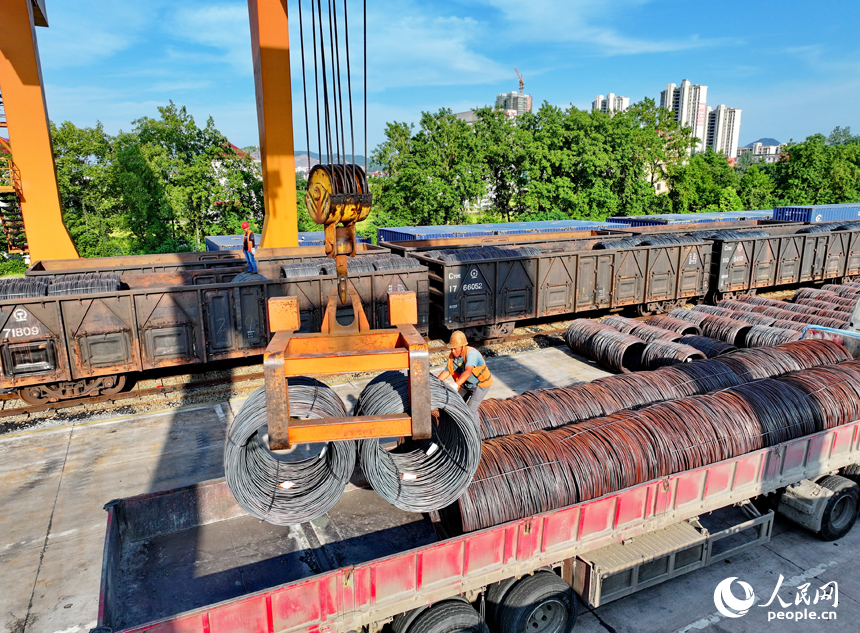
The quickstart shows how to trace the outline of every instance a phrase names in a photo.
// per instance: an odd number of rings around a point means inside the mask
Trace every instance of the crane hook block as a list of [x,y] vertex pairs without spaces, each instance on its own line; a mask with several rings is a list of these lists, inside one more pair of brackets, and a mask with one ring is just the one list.
[[348,302],[347,278],[348,280],[347,258],[355,255],[357,250],[355,225],[368,217],[373,199],[363,167],[353,164],[318,164],[312,168],[309,174],[307,191],[305,201],[308,212],[313,222],[325,226],[325,254],[336,261],[338,281],[338,292],[342,305]]

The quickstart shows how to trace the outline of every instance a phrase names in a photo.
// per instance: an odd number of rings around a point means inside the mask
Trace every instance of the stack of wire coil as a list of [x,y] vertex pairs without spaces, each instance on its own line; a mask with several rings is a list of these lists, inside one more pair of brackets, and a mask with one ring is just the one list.
[[673,317],[669,315],[655,315],[647,319],[646,323],[650,325],[682,334],[684,336],[696,336],[701,335],[701,329],[696,325],[687,321]]
[[[224,463],[226,483],[237,504],[254,517],[278,525],[288,525],[306,522],[323,515],[338,501],[355,467],[356,449],[354,441],[340,441],[307,447],[316,454],[303,459],[293,460],[289,456],[270,451],[264,436],[267,422],[265,389],[261,387],[250,395],[235,417],[228,433],[224,455]],[[316,419],[348,416],[343,402],[331,388],[311,378],[297,377],[288,380],[289,412],[291,417]]]
[[[471,413],[461,397],[432,375],[429,377],[431,408],[438,412],[433,422],[432,437],[427,440],[409,439],[392,450],[385,450],[377,439],[362,440],[359,445],[360,463],[365,476],[375,491],[391,504],[403,510],[413,512],[428,512],[437,510],[451,503],[460,496],[472,479],[480,458],[481,444],[476,425]],[[389,371],[381,374],[368,384],[361,393],[357,402],[355,415],[379,415],[409,412],[409,379],[403,372]]]
[[602,366],[618,372],[627,372],[635,370],[639,365],[639,360],[646,344],[643,340],[629,334],[625,334],[607,325],[599,324],[587,319],[576,319],[568,327],[565,333],[564,338],[571,350],[576,353],[584,355]]
[[587,383],[558,388],[531,391],[503,400],[485,399],[478,408],[481,439],[552,428],[670,399],[696,395],[739,385],[746,381],[823,364],[842,362],[851,358],[845,348],[833,341],[805,340],[769,348],[744,349],[711,359],[662,367],[653,371],[606,376]]
[[657,340],[648,343],[642,352],[640,363],[643,369],[653,369],[674,364],[691,362],[695,360],[705,359],[706,355],[697,349],[691,346],[677,342],[662,340]]
[[[537,431],[485,440],[480,465],[472,483],[456,503],[439,513],[448,533],[469,532],[600,497],[634,485],[714,463],[855,420],[860,416],[860,361],[846,361],[845,355],[836,354],[838,364],[819,365],[835,356],[828,352],[817,355],[807,345],[801,355],[812,355],[818,366],[776,378],[766,378],[720,389],[714,393],[676,399],[633,410],[627,410],[545,431]],[[797,366],[806,364],[792,356]],[[691,367],[700,363],[672,367]]]
[[647,324],[637,320],[618,316],[610,316],[602,319],[600,323],[610,326],[622,333],[630,334],[648,343],[658,340],[663,340],[674,341],[682,337],[681,333]]
[[47,292],[48,285],[46,281],[36,278],[17,278],[15,279],[0,279],[0,300],[25,298],[45,296]]
[[121,289],[121,281],[119,273],[113,272],[93,272],[89,273],[65,275],[53,278],[47,289],[48,295],[67,295],[86,294],[106,292],[115,292]]

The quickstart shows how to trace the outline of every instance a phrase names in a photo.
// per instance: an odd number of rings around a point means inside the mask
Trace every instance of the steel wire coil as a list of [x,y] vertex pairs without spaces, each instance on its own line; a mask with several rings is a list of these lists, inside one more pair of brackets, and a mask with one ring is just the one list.
[[650,317],[646,320],[646,324],[679,333],[685,336],[696,336],[701,335],[701,330],[697,325],[684,320],[667,315],[656,315]]
[[759,347],[771,347],[786,342],[798,340],[801,335],[800,331],[766,326],[757,325],[752,327],[745,337],[744,346],[748,348]]
[[716,306],[740,312],[748,312],[752,311],[755,305],[744,301],[728,299],[723,299],[718,302]]
[[47,292],[48,286],[47,282],[41,279],[25,278],[18,278],[14,279],[0,279],[0,300],[45,296]]
[[742,347],[746,335],[752,326],[745,322],[714,315],[709,315],[699,324],[704,335],[713,338],[741,347]]
[[679,364],[658,369],[653,374],[659,373],[671,383],[673,392],[681,397],[693,396],[731,387],[741,384],[743,380],[728,366],[718,363],[719,357],[710,360]]
[[802,331],[807,325],[807,324],[801,322],[793,321],[786,319],[776,319],[770,326],[782,329],[789,329],[798,331]]
[[751,324],[751,325],[772,326],[776,319],[760,313],[750,312],[736,312],[734,317],[736,320]]
[[784,301],[777,300],[769,298],[752,295],[745,295],[739,299],[741,302],[756,305],[763,305],[779,307],[786,305]]
[[[407,440],[392,451],[384,450],[377,439],[362,440],[359,444],[360,463],[365,476],[375,491],[391,504],[403,510],[413,512],[430,512],[446,506],[457,499],[472,479],[480,460],[481,445],[475,421],[462,398],[431,374],[429,378],[431,407],[438,412],[432,426],[432,438],[427,440]],[[362,391],[356,404],[356,415],[379,415],[409,412],[409,379],[403,372],[387,371],[374,378]]]
[[692,310],[712,315],[721,316],[729,318],[735,318],[737,314],[742,313],[739,311],[733,310],[723,307],[703,305],[697,305],[692,308]]
[[615,315],[611,315],[606,317],[605,317],[599,321],[600,324],[607,325],[622,333],[629,334],[638,326],[642,323],[633,319],[628,318]]
[[856,301],[860,296],[860,289],[851,287],[846,285],[840,285],[826,284],[821,287],[823,290],[827,290],[833,292],[841,297],[851,299]]
[[669,316],[701,327],[701,325],[708,317],[713,316],[706,313],[683,308],[677,308],[670,311]]
[[810,339],[776,345],[775,349],[789,354],[802,370],[824,365],[837,364],[852,360],[852,356],[842,345],[830,340]]
[[685,336],[680,338],[677,342],[694,348],[703,353],[708,359],[713,358],[726,353],[732,352],[738,349],[736,346],[708,337],[700,336]]
[[641,483],[730,458],[854,420],[860,415],[860,363],[854,361],[840,365],[821,366],[809,371],[728,387],[715,393],[662,402],[634,411],[628,410],[550,430],[496,438],[485,442],[481,460],[473,481],[455,505],[439,513],[452,532],[468,532],[592,499]]
[[634,236],[630,237],[622,238],[611,240],[607,240],[593,243],[592,250],[605,250],[635,247],[639,245],[642,240],[642,236]]
[[801,369],[800,364],[785,350],[774,347],[758,347],[745,349],[714,359],[714,361],[722,364],[729,368],[739,377],[741,384],[752,381],[767,378]]
[[803,299],[817,299],[852,307],[856,304],[856,300],[848,298],[842,297],[836,293],[816,288],[805,287],[798,290],[794,296],[794,300]]
[[837,227],[832,223],[821,223],[804,227],[796,231],[796,234],[807,234],[828,233]]
[[836,319],[796,313],[789,313],[793,315],[787,319],[788,320],[807,324],[816,325],[838,329],[843,329],[849,324],[849,319],[845,318],[841,319]]
[[598,332],[603,331],[615,331],[613,327],[588,319],[576,319],[570,323],[563,337],[569,348],[575,353],[586,357],[589,355],[590,343],[591,338]]
[[710,239],[721,240],[728,240],[754,238],[765,238],[770,237],[770,234],[763,230],[756,230],[742,231],[730,229],[724,229],[716,231],[711,234]]
[[808,298],[802,298],[795,301],[799,304],[821,309],[842,312],[849,313],[849,314],[853,312],[854,306],[848,305],[843,305],[823,300]]
[[660,340],[665,341],[677,341],[683,334],[648,324],[639,323],[639,325],[630,333],[634,336],[648,343]]
[[705,359],[706,355],[701,352],[697,349],[687,345],[675,342],[662,340],[658,340],[647,344],[642,352],[640,362],[642,367],[646,369],[655,369],[659,367],[689,362],[696,360]]
[[599,330],[590,337],[586,350],[590,359],[604,367],[616,372],[629,372],[638,368],[641,355],[645,347],[645,342],[634,336],[622,333],[611,328]]
[[[331,442],[320,446],[315,455],[295,461],[288,456],[269,451],[265,437],[267,422],[265,389],[261,387],[249,396],[235,417],[228,433],[224,454],[225,479],[232,496],[240,507],[254,517],[276,525],[290,525],[306,522],[323,515],[338,501],[354,470],[356,454],[355,443],[351,441]],[[331,388],[312,378],[290,378],[288,384],[290,416],[315,419],[348,416],[344,404]],[[308,445],[308,449],[313,450],[318,445]]]
[[687,235],[679,234],[667,234],[661,235],[651,235],[640,241],[639,245],[644,246],[656,246],[682,244],[689,244],[701,242],[701,239]]

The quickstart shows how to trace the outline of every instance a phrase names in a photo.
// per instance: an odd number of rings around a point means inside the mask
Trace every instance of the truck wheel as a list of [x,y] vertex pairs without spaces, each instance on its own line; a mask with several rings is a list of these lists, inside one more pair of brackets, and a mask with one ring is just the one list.
[[489,633],[488,628],[479,615],[471,605],[463,601],[457,600],[452,600],[439,603],[421,613],[409,628],[408,633]]
[[573,628],[577,614],[576,598],[571,587],[553,572],[543,571],[522,579],[507,593],[498,610],[499,616],[499,633],[569,633]]
[[858,518],[858,510],[860,510],[860,486],[849,479],[839,476],[827,476],[816,482],[821,486],[835,493],[828,501],[824,509],[821,528],[818,534],[823,540],[828,541],[839,539],[849,532]]
[[860,485],[860,464],[852,464],[847,466],[840,471],[840,475],[845,478],[849,479],[854,482]]
[[517,577],[510,577],[488,587],[486,595],[486,619],[489,625],[496,631],[500,628],[499,608],[505,597],[510,590],[519,580]]

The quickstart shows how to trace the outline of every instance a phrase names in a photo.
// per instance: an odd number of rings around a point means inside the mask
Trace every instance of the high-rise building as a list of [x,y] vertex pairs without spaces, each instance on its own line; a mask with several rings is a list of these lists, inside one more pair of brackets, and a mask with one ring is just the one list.
[[532,99],[531,95],[522,94],[515,91],[508,93],[499,94],[496,99],[495,107],[515,112],[517,116],[527,112],[531,112],[532,106]]
[[762,159],[766,164],[777,162],[779,159],[785,144],[771,145],[763,145],[763,143],[757,141],[747,146],[737,148],[737,157],[739,158],[746,153],[750,153],[758,159]]
[[675,120],[684,126],[691,127],[692,135],[698,139],[695,150],[704,152],[706,144],[707,112],[707,86],[692,84],[685,78],[679,86],[673,83],[667,84],[666,89],[661,92],[660,106],[673,112]]
[[605,97],[602,95],[597,95],[596,99],[592,102],[592,112],[600,111],[611,115],[615,112],[620,112],[626,110],[629,106],[629,97],[617,96],[613,93],[608,93]]
[[715,109],[707,108],[707,127],[706,146],[712,148],[714,152],[721,153],[731,159],[736,158],[742,109],[728,108],[721,104]]

